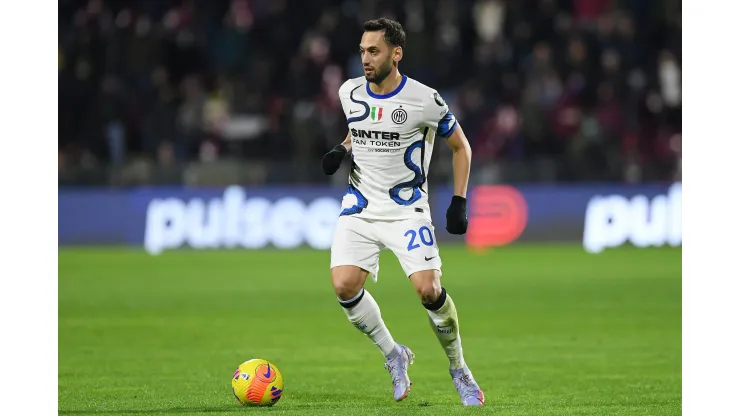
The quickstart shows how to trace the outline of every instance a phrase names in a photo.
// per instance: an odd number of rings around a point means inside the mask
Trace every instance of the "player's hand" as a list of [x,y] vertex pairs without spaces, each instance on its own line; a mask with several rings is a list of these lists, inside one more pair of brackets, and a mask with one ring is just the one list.
[[451,202],[446,213],[446,221],[447,219],[446,229],[450,234],[461,235],[466,233],[468,225],[468,222],[466,208],[466,198],[457,195],[453,195]]
[[345,155],[347,154],[347,148],[342,144],[338,144],[340,145],[335,146],[332,150],[325,154],[322,160],[322,169],[326,175],[333,175],[340,167]]

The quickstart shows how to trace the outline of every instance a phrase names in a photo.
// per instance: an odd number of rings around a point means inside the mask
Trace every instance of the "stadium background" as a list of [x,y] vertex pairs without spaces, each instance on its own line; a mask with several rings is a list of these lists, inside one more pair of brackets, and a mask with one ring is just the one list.
[[[285,394],[285,411],[301,414],[334,398],[314,392],[307,378],[330,371],[314,363],[326,347],[353,362],[372,362],[376,352],[345,325],[328,283],[328,242],[346,183],[348,163],[332,178],[322,175],[319,158],[347,134],[336,92],[344,79],[363,75],[357,48],[363,21],[381,16],[399,19],[408,36],[401,72],[439,90],[464,128],[473,149],[469,210],[471,226],[467,237],[451,237],[442,226],[452,184],[450,150],[438,140],[429,174],[432,209],[445,263],[446,287],[455,295],[467,335],[466,354],[485,375],[477,376],[501,414],[676,414],[680,413],[681,207],[681,1],[669,0],[385,0],[59,0],[59,165],[60,413],[148,411],[232,412],[224,370],[254,355],[276,360],[294,384]],[[375,290],[387,321],[434,344],[422,322],[397,323],[419,309],[392,256],[383,253],[384,278]],[[332,386],[355,400],[364,413],[387,411],[385,377],[369,365],[366,385],[381,385],[361,396],[341,381]],[[456,411],[445,377],[430,381],[422,406],[452,406],[440,412]],[[193,365],[197,378],[187,400],[167,382],[183,365]],[[307,310],[334,332],[327,336],[296,328],[295,319]],[[249,306],[268,293],[282,309],[269,313]],[[257,344],[237,330],[244,318],[254,331],[270,334]],[[296,341],[315,346],[300,356],[286,345]],[[174,352],[179,356],[152,368],[147,361]],[[97,388],[108,377],[119,377],[122,387]],[[429,361],[445,364],[433,344]],[[562,388],[552,384],[552,375],[566,379]],[[117,371],[111,364],[122,359],[129,363]],[[183,343],[198,335],[212,340]]]

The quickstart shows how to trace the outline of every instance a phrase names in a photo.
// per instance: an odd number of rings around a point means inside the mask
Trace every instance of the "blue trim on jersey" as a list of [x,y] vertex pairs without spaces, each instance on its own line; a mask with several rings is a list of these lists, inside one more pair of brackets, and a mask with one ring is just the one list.
[[357,188],[350,184],[345,195],[351,194],[356,196],[358,203],[352,207],[346,208],[340,213],[340,216],[350,215],[359,213],[363,211],[367,207],[369,203],[366,197],[365,198]]
[[[454,131],[457,126],[457,121],[453,114],[449,111],[438,123],[436,134],[444,139],[449,138]],[[450,123],[454,118],[454,123],[450,124]]]
[[[418,148],[421,148],[423,155],[425,139],[422,139],[410,145],[407,149],[404,155],[404,162],[407,167],[415,173],[414,178],[410,181],[398,184],[389,190],[389,195],[392,200],[398,204],[406,206],[412,204],[421,198],[420,186],[425,182],[425,175],[422,168],[415,164],[413,162],[411,158],[413,151]],[[404,189],[409,189],[409,188],[413,189],[413,195],[407,200],[405,200],[400,197],[400,192]],[[422,159],[421,163],[424,164],[424,160]]]
[[385,99],[390,98],[398,94],[404,87],[407,80],[407,76],[402,74],[402,80],[398,87],[393,91],[389,93],[385,94],[376,94],[372,92],[369,86],[370,82],[366,82],[366,90],[368,95],[373,98],[378,99]]
[[422,192],[426,193],[423,188],[423,184],[424,184],[427,178],[426,177],[424,166],[425,156],[425,151],[426,145],[425,147],[425,142],[429,129],[429,127],[425,127],[424,131],[422,136],[424,141],[421,150],[421,158],[422,164],[421,162],[422,178],[423,178],[421,184],[420,183],[419,188]]
[[351,91],[349,97],[352,102],[359,104],[363,106],[365,111],[364,114],[358,115],[360,116],[351,117],[347,119],[347,124],[361,121],[367,118],[370,114],[370,107],[366,102],[358,100],[353,97],[354,92],[362,86],[359,85]]

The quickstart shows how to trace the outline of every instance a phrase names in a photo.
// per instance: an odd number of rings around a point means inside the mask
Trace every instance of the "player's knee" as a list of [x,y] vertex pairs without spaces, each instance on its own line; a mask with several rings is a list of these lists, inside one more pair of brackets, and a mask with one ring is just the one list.
[[356,267],[344,266],[339,266],[339,267],[332,269],[332,283],[336,294],[339,299],[344,300],[352,299],[356,295],[357,295],[363,286],[367,273],[364,273],[362,269]]
[[421,302],[427,304],[435,302],[441,294],[442,290],[440,280],[433,277],[432,278],[424,279],[416,284],[415,288]]
[[427,304],[432,303],[438,299],[441,293],[441,287],[432,283],[428,285],[423,286],[417,290],[418,295],[422,303]]
[[334,289],[336,294],[339,299],[343,300],[347,300],[351,299],[358,294],[362,286],[357,287],[357,286],[350,284],[346,282],[341,282],[334,285]]

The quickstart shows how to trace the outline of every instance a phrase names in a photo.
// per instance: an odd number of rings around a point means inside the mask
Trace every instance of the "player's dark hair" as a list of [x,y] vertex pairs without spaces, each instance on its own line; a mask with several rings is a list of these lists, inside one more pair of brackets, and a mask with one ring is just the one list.
[[393,47],[398,47],[405,48],[406,36],[405,32],[402,26],[399,22],[385,18],[378,18],[380,19],[369,20],[364,23],[363,27],[366,32],[384,31],[384,40]]

